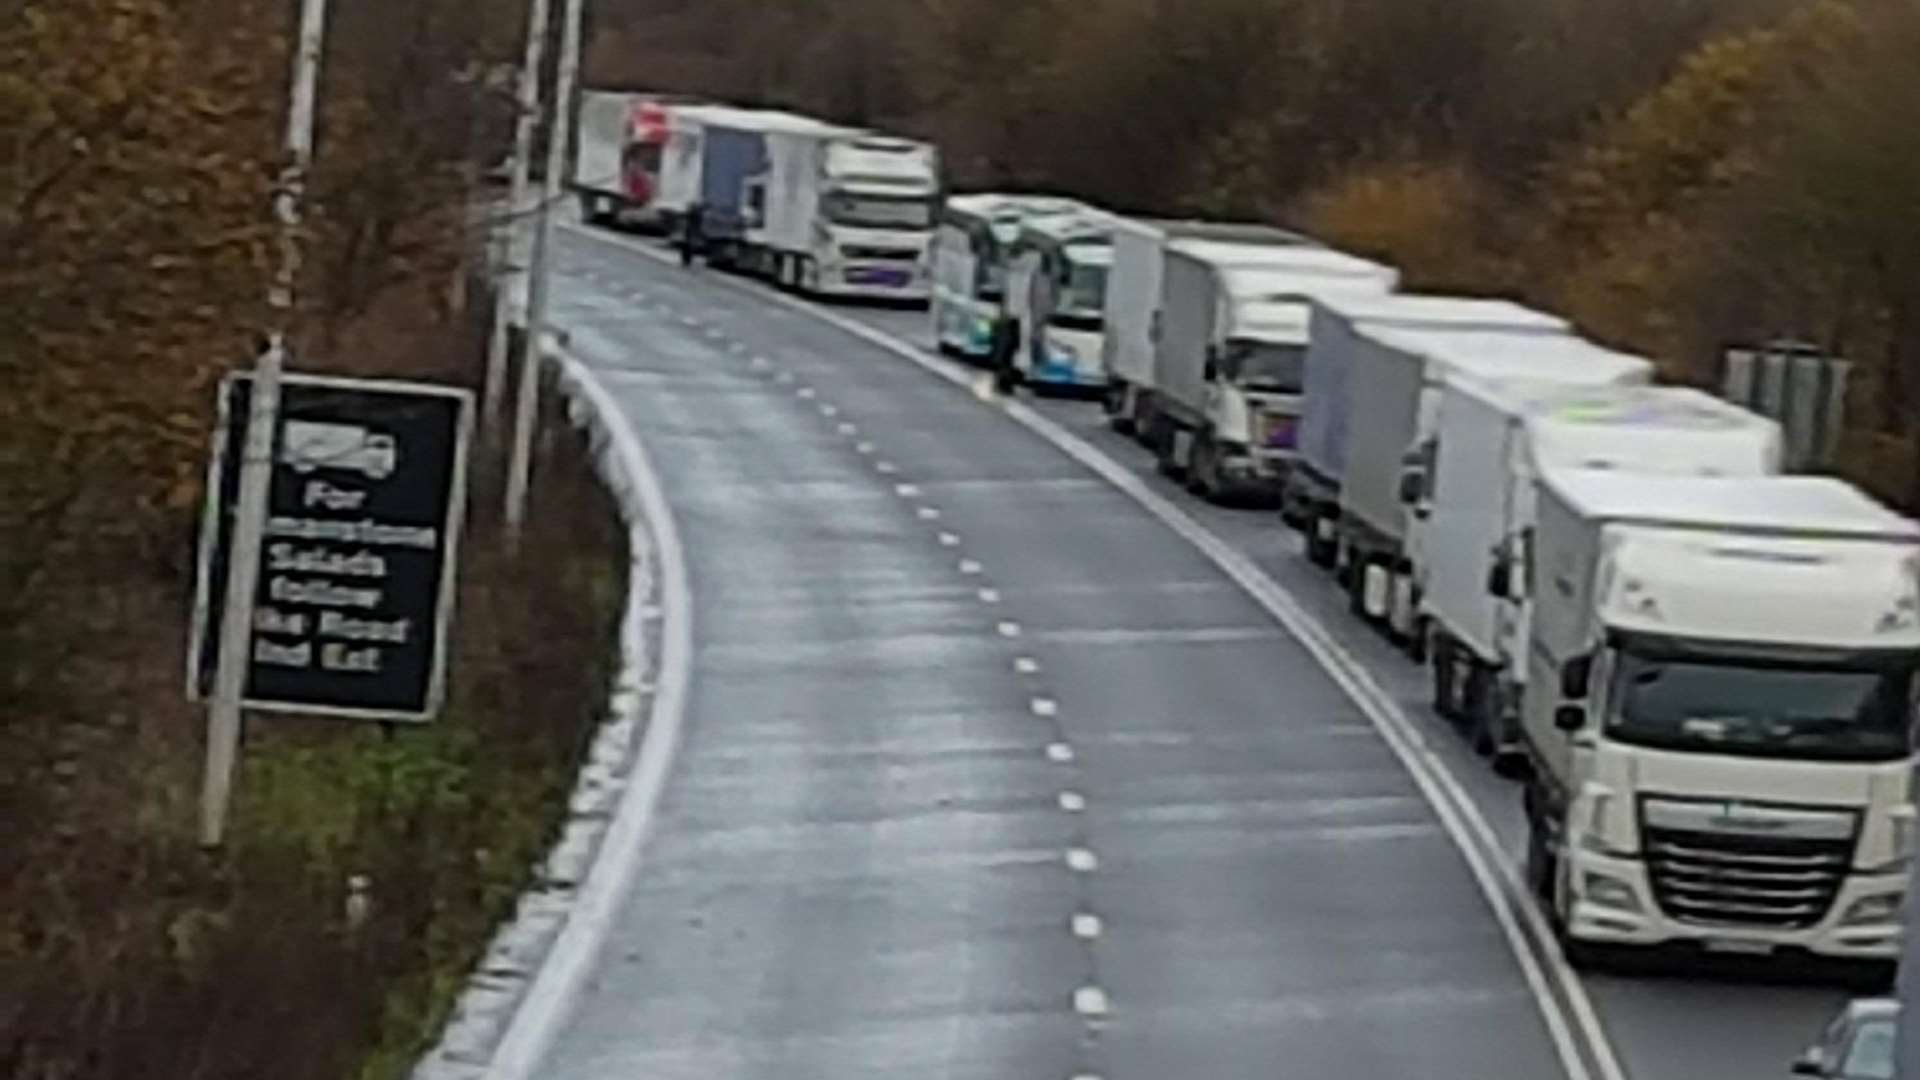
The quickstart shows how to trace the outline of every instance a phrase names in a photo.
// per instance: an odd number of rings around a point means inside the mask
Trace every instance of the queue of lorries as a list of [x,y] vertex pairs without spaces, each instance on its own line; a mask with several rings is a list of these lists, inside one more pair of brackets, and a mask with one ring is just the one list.
[[[1354,612],[1431,669],[1434,706],[1505,774],[1520,779],[1529,832],[1525,870],[1572,960],[1619,945],[1838,959],[1889,970],[1900,954],[1905,885],[1916,838],[1912,728],[1920,692],[1920,527],[1837,478],[1783,475],[1777,424],[1698,390],[1656,384],[1654,363],[1589,341],[1564,319],[1505,301],[1404,293],[1395,269],[1266,224],[1130,218],[1052,194],[946,194],[935,149],[922,142],[766,111],[656,102],[643,128],[659,147],[647,207],[622,206],[668,228],[699,203],[719,261],[800,292],[927,301],[940,350],[995,366],[1006,383],[1099,397],[1114,428],[1133,435],[1197,495],[1270,507],[1305,536],[1306,556],[1343,584]],[[595,207],[583,144],[579,187],[590,212]]]

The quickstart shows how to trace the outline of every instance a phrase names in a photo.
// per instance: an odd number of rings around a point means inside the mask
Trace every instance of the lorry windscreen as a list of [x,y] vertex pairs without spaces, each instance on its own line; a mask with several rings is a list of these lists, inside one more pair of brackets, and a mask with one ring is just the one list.
[[1614,679],[1609,736],[1620,741],[1657,748],[1732,755],[1851,761],[1893,761],[1909,753],[1913,673],[1912,664],[1851,666],[1679,656],[1623,651]]
[[1271,390],[1284,393],[1299,393],[1303,390],[1307,347],[1298,345],[1287,345],[1241,340],[1230,340],[1222,356],[1221,376],[1237,385],[1249,388]]
[[934,227],[935,207],[933,201],[923,196],[883,196],[840,192],[826,196],[823,201],[823,209],[827,218],[835,224],[858,228],[924,230]]
[[1070,246],[1065,256],[1059,302],[1052,321],[1064,327],[1097,330],[1102,325],[1109,267],[1103,263],[1084,262],[1076,259]]

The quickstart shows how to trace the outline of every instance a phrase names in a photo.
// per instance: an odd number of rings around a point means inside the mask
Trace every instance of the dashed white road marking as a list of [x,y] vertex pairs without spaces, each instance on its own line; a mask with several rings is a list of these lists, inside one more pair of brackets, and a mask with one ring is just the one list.
[[1082,794],[1072,791],[1064,791],[1059,794],[1058,799],[1059,806],[1064,812],[1077,814],[1082,812],[1086,809],[1087,803],[1086,799]]
[[839,411],[837,407],[830,404],[824,404],[820,406],[820,412],[823,417],[831,418],[837,416]]
[[1022,629],[1019,623],[1011,621],[1000,621],[997,626],[997,631],[1002,637],[1013,638],[1020,636]]
[[1030,709],[1037,716],[1050,718],[1058,715],[1058,704],[1054,699],[1043,697],[1034,697],[1030,703]]
[[1074,992],[1073,1002],[1075,1010],[1084,1017],[1090,1018],[1105,1017],[1109,1011],[1109,1001],[1104,991],[1097,986],[1084,986]]
[[841,435],[850,436],[857,434],[858,430],[857,426],[853,423],[843,422],[838,425],[838,431]]
[[1074,762],[1076,758],[1075,752],[1071,745],[1064,742],[1055,742],[1048,745],[1046,753],[1049,760],[1057,764],[1068,764]]
[[935,507],[923,506],[918,509],[917,515],[921,520],[928,521],[932,521],[939,520],[941,516],[941,511]]
[[1102,920],[1097,915],[1082,912],[1074,915],[1071,922],[1072,931],[1075,936],[1084,940],[1093,940],[1101,937],[1104,929]]
[[770,366],[771,362],[766,356],[754,356],[750,362],[750,366],[757,370],[763,370]]
[[998,604],[1001,600],[1001,595],[998,590],[990,588],[983,588],[978,591],[978,597],[981,602],[989,604]]
[[869,455],[875,452],[876,447],[871,441],[862,441],[856,445],[855,450],[862,455]]
[[941,532],[938,537],[938,541],[942,546],[949,547],[955,547],[959,545],[961,541],[959,536],[950,532]]
[[776,382],[782,385],[790,385],[794,380],[794,376],[788,372],[781,372],[776,375]]
[[1090,873],[1098,870],[1098,859],[1096,854],[1090,849],[1083,847],[1069,848],[1064,859],[1069,868],[1078,873]]
[[905,498],[917,498],[921,493],[921,489],[915,485],[910,483],[902,483],[895,486],[895,493],[899,496]]
[[979,575],[983,570],[983,566],[978,561],[970,559],[963,559],[959,564],[959,572],[965,575]]
[[890,461],[881,461],[875,464],[876,471],[884,475],[892,475],[898,473],[898,467]]
[[1038,674],[1039,668],[1038,662],[1031,657],[1017,657],[1013,662],[1014,670],[1018,673],[1028,675]]
[[796,391],[796,396],[803,400],[812,400],[817,396],[817,392],[812,388],[803,386]]

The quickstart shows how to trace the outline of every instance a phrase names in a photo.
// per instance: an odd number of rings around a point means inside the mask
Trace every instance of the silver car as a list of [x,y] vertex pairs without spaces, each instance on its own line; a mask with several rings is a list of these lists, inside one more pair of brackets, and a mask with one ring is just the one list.
[[1839,1080],[1892,1080],[1895,1076],[1895,1041],[1899,1004],[1895,998],[1866,998],[1853,1000],[1830,1022],[1817,1043],[1810,1047],[1792,1064],[1793,1075]]

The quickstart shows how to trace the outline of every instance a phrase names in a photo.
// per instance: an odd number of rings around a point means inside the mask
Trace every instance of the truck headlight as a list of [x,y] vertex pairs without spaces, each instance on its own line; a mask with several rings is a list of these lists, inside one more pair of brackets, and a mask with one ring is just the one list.
[[1609,834],[1614,793],[1601,785],[1589,782],[1583,792],[1587,805],[1587,812],[1579,842],[1582,848],[1593,853],[1611,857],[1630,857],[1630,838],[1613,838]]
[[1899,922],[1904,900],[1904,892],[1888,892],[1865,897],[1853,903],[1846,911],[1840,923],[1848,926]]
[[1920,839],[1920,818],[1916,817],[1916,808],[1910,804],[1896,807],[1889,812],[1890,851],[1888,860],[1881,864],[1865,868],[1869,873],[1886,874],[1903,872],[1909,868],[1914,855],[1916,839]]

